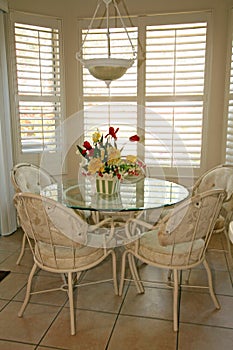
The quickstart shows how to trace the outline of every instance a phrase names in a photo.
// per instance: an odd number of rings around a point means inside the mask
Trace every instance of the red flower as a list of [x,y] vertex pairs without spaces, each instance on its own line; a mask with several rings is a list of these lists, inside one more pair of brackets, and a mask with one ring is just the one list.
[[119,129],[118,127],[115,131],[113,127],[109,127],[109,132],[105,137],[105,138],[109,136],[112,136],[116,141],[117,139],[116,133],[117,133]]
[[129,139],[131,142],[140,141],[140,137],[138,135],[134,135],[129,138]]
[[82,155],[85,156],[87,152],[84,148],[81,152]]
[[92,148],[91,144],[87,141],[86,140],[83,144],[83,147],[87,150],[91,150]]

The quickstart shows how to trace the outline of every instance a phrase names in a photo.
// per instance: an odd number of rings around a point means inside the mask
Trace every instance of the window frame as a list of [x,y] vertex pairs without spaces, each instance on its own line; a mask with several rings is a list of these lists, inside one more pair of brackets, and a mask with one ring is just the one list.
[[[10,46],[9,44],[10,70],[10,87],[12,92],[11,97],[12,126],[13,146],[14,161],[17,163],[23,162],[27,162],[35,164],[39,166],[43,155],[43,151],[21,153],[21,145],[19,123],[20,123],[19,116],[17,111],[18,107],[17,90],[16,61],[15,41],[14,30],[14,24],[17,23],[28,25],[58,29],[59,37],[59,52],[60,84],[60,94],[58,98],[60,105],[60,118],[58,119],[57,126],[58,126],[63,122],[66,108],[65,105],[65,91],[64,68],[64,50],[62,26],[62,20],[54,17],[37,15],[29,13],[25,13],[17,11],[11,11],[9,19],[9,38]],[[50,160],[51,158],[50,169],[51,173],[55,174],[58,172],[56,164],[61,158],[61,150],[64,135],[60,135],[55,152],[51,152]],[[44,97],[46,102],[46,95],[41,95],[41,101]],[[30,102],[34,101],[29,99]]]

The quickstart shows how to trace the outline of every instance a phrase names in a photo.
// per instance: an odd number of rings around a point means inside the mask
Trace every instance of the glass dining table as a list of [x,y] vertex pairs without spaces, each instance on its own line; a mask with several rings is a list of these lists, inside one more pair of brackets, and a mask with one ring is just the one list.
[[112,218],[117,228],[111,240],[111,244],[115,246],[120,246],[126,244],[125,231],[125,224],[129,218],[141,218],[150,225],[157,223],[160,218],[163,211],[171,206],[181,202],[189,196],[189,190],[181,185],[176,183],[161,179],[147,177],[135,183],[121,183],[119,192],[112,195],[104,195],[96,192],[95,182],[88,177],[82,177],[81,180],[68,180],[64,179],[48,186],[41,190],[42,195],[53,199],[60,202],[67,207],[80,211],[83,213],[88,222],[97,223],[101,220],[108,218]]
[[83,177],[82,181],[74,180],[63,180],[44,188],[41,192],[42,195],[52,198],[71,208],[82,210],[112,212],[121,212],[142,211],[152,209],[164,208],[179,203],[188,197],[189,193],[188,189],[181,185],[176,183],[161,179],[145,177],[136,183],[121,183],[119,192],[112,195],[106,195],[97,193],[94,184],[88,177]]

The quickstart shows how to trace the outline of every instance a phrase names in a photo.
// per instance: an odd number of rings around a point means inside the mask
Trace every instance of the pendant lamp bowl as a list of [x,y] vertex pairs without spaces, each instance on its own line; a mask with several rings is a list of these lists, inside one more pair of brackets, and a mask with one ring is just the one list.
[[126,72],[128,68],[129,68],[133,65],[134,61],[133,59],[129,59],[107,58],[99,58],[97,59],[90,59],[84,60],[82,61],[84,66],[84,67],[88,69],[91,75],[97,79],[105,81],[112,81],[118,79],[123,76]]
[[[128,68],[132,66],[136,58],[136,52],[124,22],[117,5],[117,0],[98,0],[97,6],[87,31],[82,42],[80,51],[76,55],[77,60],[80,61],[83,66],[88,69],[89,73],[95,78],[106,82],[107,86],[109,86],[110,82],[117,79],[121,78],[126,72]],[[85,59],[85,57],[83,50],[85,46],[85,42],[94,23],[94,21],[97,17],[97,13],[101,5],[104,5],[105,9],[106,19],[106,28],[107,50],[105,58],[98,58],[94,56],[96,58],[89,59]],[[121,25],[127,38],[132,51],[132,55],[128,59],[124,58],[111,58],[111,40],[110,36],[111,32],[109,26],[109,10],[110,4],[116,12]],[[87,51],[85,53],[87,56]]]

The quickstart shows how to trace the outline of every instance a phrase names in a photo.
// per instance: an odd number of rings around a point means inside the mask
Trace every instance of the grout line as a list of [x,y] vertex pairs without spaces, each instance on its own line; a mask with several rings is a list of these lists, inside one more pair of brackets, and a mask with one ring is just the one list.
[[119,308],[116,318],[111,331],[106,345],[105,350],[107,350],[109,346],[110,341],[111,339],[116,325],[123,305],[127,294],[130,286],[130,283],[129,283],[124,294],[124,296],[120,307]]
[[231,329],[231,327],[227,327],[218,325],[211,325],[207,324],[199,323],[194,322],[194,323],[186,321],[187,322],[181,322],[182,325],[198,326],[202,327],[215,328],[219,329],[230,330],[232,331],[233,330],[233,326]]
[[58,306],[58,310],[59,309],[56,315],[48,327],[45,331],[43,335],[42,335],[40,340],[38,341],[37,346],[38,347],[41,343],[42,341],[45,337],[49,330],[56,320],[61,313],[64,308],[65,308],[65,303],[66,305],[67,299],[61,307],[60,305],[60,309]]

